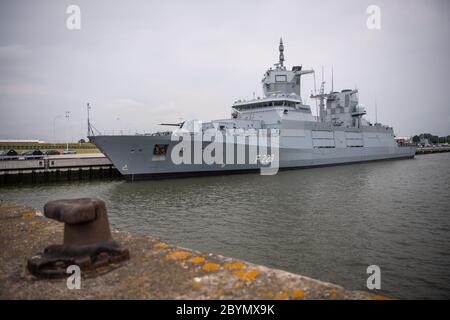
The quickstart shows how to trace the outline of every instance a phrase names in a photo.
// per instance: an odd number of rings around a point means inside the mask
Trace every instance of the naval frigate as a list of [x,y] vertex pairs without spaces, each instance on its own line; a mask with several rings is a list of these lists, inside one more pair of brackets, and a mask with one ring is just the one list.
[[123,176],[131,180],[216,174],[239,173],[251,171],[259,171],[264,174],[275,174],[279,169],[289,169],[355,163],[380,160],[413,158],[415,154],[415,145],[397,145],[392,127],[378,123],[373,124],[364,118],[366,111],[359,103],[358,90],[343,90],[326,93],[323,79],[319,90],[310,96],[317,101],[317,115],[312,115],[311,106],[303,103],[301,95],[301,80],[304,75],[314,74],[314,70],[306,70],[301,65],[293,66],[290,70],[285,66],[284,45],[280,38],[278,62],[266,71],[262,80],[263,96],[247,100],[237,100],[232,105],[231,118],[203,122],[196,120],[188,120],[181,123],[171,124],[177,129],[146,134],[124,135],[108,135],[96,134],[88,118],[89,138],[110,160]]

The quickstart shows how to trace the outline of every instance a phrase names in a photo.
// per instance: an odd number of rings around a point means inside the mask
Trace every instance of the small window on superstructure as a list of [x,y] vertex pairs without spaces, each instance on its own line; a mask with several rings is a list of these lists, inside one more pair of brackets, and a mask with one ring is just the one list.
[[275,82],[286,82],[287,80],[287,79],[286,75],[276,75],[275,78]]

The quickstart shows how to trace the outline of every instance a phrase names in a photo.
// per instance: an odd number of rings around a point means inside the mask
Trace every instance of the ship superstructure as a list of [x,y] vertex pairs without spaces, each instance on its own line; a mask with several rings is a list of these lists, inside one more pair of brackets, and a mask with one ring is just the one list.
[[[266,71],[262,80],[263,96],[246,101],[240,100],[233,102],[231,118],[204,122],[189,120],[176,125],[177,130],[141,135],[93,135],[89,137],[112,162],[123,175],[132,180],[146,178],[192,176],[203,174],[234,173],[261,169],[268,164],[258,160],[267,155],[272,162],[275,148],[273,141],[276,137],[276,164],[280,169],[308,167],[400,158],[412,158],[415,154],[415,146],[398,146],[394,139],[394,128],[377,123],[372,124],[364,118],[366,111],[358,102],[358,90],[345,89],[339,92],[333,91],[326,93],[323,80],[319,93],[312,94],[311,98],[317,99],[319,103],[319,114],[314,116],[309,105],[303,103],[301,96],[302,76],[315,73],[313,70],[306,70],[301,66],[293,66],[290,70],[285,66],[284,45],[280,38],[278,62]],[[254,137],[270,137],[270,142],[262,148],[257,148],[252,154],[252,147],[255,143]],[[194,137],[189,145],[180,146],[180,140],[173,136]],[[216,137],[205,141],[203,137],[205,132],[213,133]],[[195,151],[195,141],[199,141],[200,151],[200,157]],[[239,159],[239,150],[245,151],[245,159]],[[209,151],[216,161],[212,161],[204,154]],[[214,151],[208,150],[210,144],[216,144]],[[223,135],[223,140],[217,138],[219,133]],[[217,144],[223,145],[217,149]]]

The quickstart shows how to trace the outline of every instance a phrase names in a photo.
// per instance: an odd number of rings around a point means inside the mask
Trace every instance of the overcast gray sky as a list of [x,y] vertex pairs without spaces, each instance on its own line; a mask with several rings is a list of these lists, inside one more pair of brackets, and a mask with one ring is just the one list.
[[[278,59],[278,42],[281,35],[285,44],[285,55],[287,67],[300,64],[317,71],[319,85],[321,65],[325,67],[326,84],[329,91],[331,68],[333,64],[335,89],[359,88],[361,102],[368,110],[368,120],[375,121],[374,100],[378,105],[378,121],[393,126],[397,135],[409,135],[420,132],[429,132],[441,135],[450,135],[450,0],[385,0],[231,1],[96,1],[64,0],[42,1],[0,0],[0,138],[37,138],[52,141],[54,118],[58,140],[79,139],[86,135],[86,101],[92,104],[92,122],[101,131],[151,131],[162,128],[157,125],[161,121],[171,122],[192,118],[206,120],[229,117],[231,103],[239,98],[251,98],[254,92],[260,96],[262,74]],[[66,25],[66,7],[76,3],[81,9],[81,30],[67,30]],[[368,30],[366,8],[373,3],[381,8],[381,30]],[[304,76],[303,98],[313,106],[314,102],[307,99],[313,86],[313,77]],[[72,112],[68,121],[64,117],[65,111]]]

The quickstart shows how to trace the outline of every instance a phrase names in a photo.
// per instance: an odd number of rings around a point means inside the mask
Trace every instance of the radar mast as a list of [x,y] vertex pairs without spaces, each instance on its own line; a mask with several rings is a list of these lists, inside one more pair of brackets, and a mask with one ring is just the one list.
[[284,47],[283,43],[282,38],[280,38],[279,51],[279,66],[282,67],[284,66],[284,60],[285,62],[284,53]]

